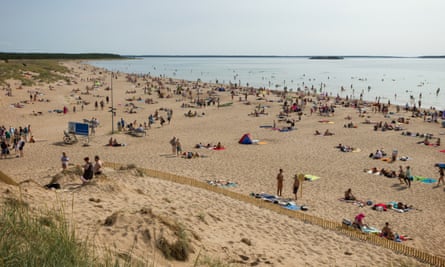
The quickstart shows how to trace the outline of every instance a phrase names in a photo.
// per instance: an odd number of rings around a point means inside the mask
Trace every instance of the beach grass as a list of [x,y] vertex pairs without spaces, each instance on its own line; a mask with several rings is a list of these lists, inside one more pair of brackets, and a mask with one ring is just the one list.
[[94,246],[87,240],[81,241],[76,238],[76,234],[74,228],[70,226],[64,215],[63,209],[54,209],[43,212],[36,215],[31,213],[26,202],[11,199],[10,201],[6,201],[0,214],[0,266],[131,266],[132,259],[118,260],[109,253],[104,257],[99,258],[95,253]]
[[41,83],[47,83],[56,82],[60,80],[69,81],[62,75],[69,72],[68,68],[61,65],[58,61],[54,60],[10,60],[0,62],[0,85],[8,85],[6,80],[17,80],[21,82],[23,86],[28,86],[35,85]]

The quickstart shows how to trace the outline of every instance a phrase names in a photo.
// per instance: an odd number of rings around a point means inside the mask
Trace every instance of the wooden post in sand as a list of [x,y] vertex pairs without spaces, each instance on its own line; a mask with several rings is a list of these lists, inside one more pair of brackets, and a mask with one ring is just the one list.
[[300,198],[302,198],[303,194],[303,187],[304,177],[305,175],[301,173],[299,175],[298,173],[298,178],[300,182]]
[[111,133],[113,136],[114,132],[114,115],[115,111],[113,97],[113,72],[111,72],[111,83],[110,87],[111,95],[111,106],[110,110],[112,118],[111,117],[112,125],[112,129]]

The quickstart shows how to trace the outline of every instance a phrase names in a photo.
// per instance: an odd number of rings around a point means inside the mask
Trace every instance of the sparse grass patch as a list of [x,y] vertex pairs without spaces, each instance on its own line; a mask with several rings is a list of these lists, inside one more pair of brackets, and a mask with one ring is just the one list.
[[6,62],[0,62],[0,84],[6,85],[6,80],[11,79],[17,80],[21,81],[22,85],[27,86],[36,85],[34,84],[42,82],[49,83],[56,82],[60,80],[67,81],[67,78],[62,75],[69,72],[68,68],[65,67],[59,64],[59,62],[55,60],[9,60]]
[[175,233],[177,239],[173,242],[169,242],[162,234],[156,241],[156,246],[163,254],[166,259],[174,259],[180,261],[187,261],[191,252],[191,246],[185,230],[182,226],[178,226],[179,228]]

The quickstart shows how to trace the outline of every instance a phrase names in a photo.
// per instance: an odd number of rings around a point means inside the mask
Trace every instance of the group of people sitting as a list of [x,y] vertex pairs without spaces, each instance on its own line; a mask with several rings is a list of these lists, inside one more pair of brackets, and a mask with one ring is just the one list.
[[219,142],[215,145],[213,145],[209,143],[206,145],[204,145],[201,143],[195,145],[195,148],[199,148],[216,149],[222,149],[225,147],[220,143],[222,142]]
[[[364,218],[365,220],[366,215],[365,214],[361,212],[354,217],[354,221],[351,223],[350,221],[346,220],[344,220],[344,224],[346,222],[346,224],[358,229],[359,230],[363,232],[367,232],[367,229],[371,229],[379,234],[380,237],[386,238],[394,241],[399,242],[412,239],[407,236],[398,235],[397,233],[393,232],[393,231],[390,227],[388,221],[387,223],[386,221],[384,226],[380,231],[372,228],[366,223],[365,222]],[[350,189],[344,193],[350,195],[348,196],[355,199],[350,190]],[[401,203],[399,204],[402,206],[405,204]],[[345,193],[348,192],[349,190],[349,193]]]
[[197,152],[183,152],[181,156],[182,157],[188,159],[203,157],[203,155],[202,155]]
[[380,120],[380,122],[375,124],[374,126],[374,130],[376,131],[380,129],[383,131],[392,130],[399,131],[404,129],[399,125],[395,125],[387,123],[388,122],[382,123]]
[[348,122],[350,123],[344,124],[344,128],[357,128],[358,126],[352,122]]
[[368,170],[364,170],[367,172],[372,173],[370,174],[382,175],[389,178],[396,178],[398,176],[396,172],[396,171],[388,169],[383,168],[379,169],[375,167],[372,168]]
[[[331,136],[335,134],[331,132],[330,133],[329,129],[326,129],[326,130],[323,135],[324,136]],[[317,129],[314,134],[315,135],[321,135],[321,134]]]
[[416,143],[421,144],[423,144],[429,146],[429,145],[436,146],[440,146],[441,141],[439,137],[438,139],[437,137],[436,142],[432,142],[430,141],[431,137],[425,136],[424,140]]
[[387,156],[387,153],[384,152],[383,149],[377,149],[375,153],[371,153],[369,156],[370,158],[377,159],[381,159],[386,156]]

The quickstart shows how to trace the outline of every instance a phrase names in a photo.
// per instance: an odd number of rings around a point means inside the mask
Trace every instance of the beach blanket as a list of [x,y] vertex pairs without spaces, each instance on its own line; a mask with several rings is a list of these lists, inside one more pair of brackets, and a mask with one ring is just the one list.
[[229,103],[224,103],[219,105],[218,107],[227,107],[232,105],[234,103],[232,102],[227,102]]
[[324,123],[334,124],[334,122],[329,120],[323,119],[324,120],[320,120],[317,122]]
[[424,183],[429,184],[437,182],[437,180],[433,178],[426,177],[420,176],[413,176],[413,181],[418,181]]
[[365,170],[365,172],[369,174],[380,175],[380,171],[374,172],[373,174],[373,172],[370,168],[369,170]]
[[320,179],[320,177],[314,175],[306,174],[305,173],[304,178],[306,181],[314,181]]
[[339,198],[339,201],[343,202],[348,203],[359,206],[359,207],[363,207],[364,206],[363,202],[362,202],[358,200],[347,200],[344,198]]
[[218,148],[216,147],[212,147],[208,149],[213,150],[224,150],[227,148],[223,147]]
[[366,226],[362,228],[362,232],[366,233],[375,234],[380,234],[381,232],[380,230],[376,228],[371,226],[367,226],[366,228]]
[[207,183],[214,186],[227,187],[236,187],[237,185],[237,183],[231,181],[219,180],[206,180]]
[[445,150],[439,150],[439,152],[444,153],[445,153]]
[[284,198],[278,196],[265,193],[251,193],[250,195],[263,200],[269,202],[279,205],[284,208],[291,210],[307,210],[307,207],[297,205],[292,199]]

